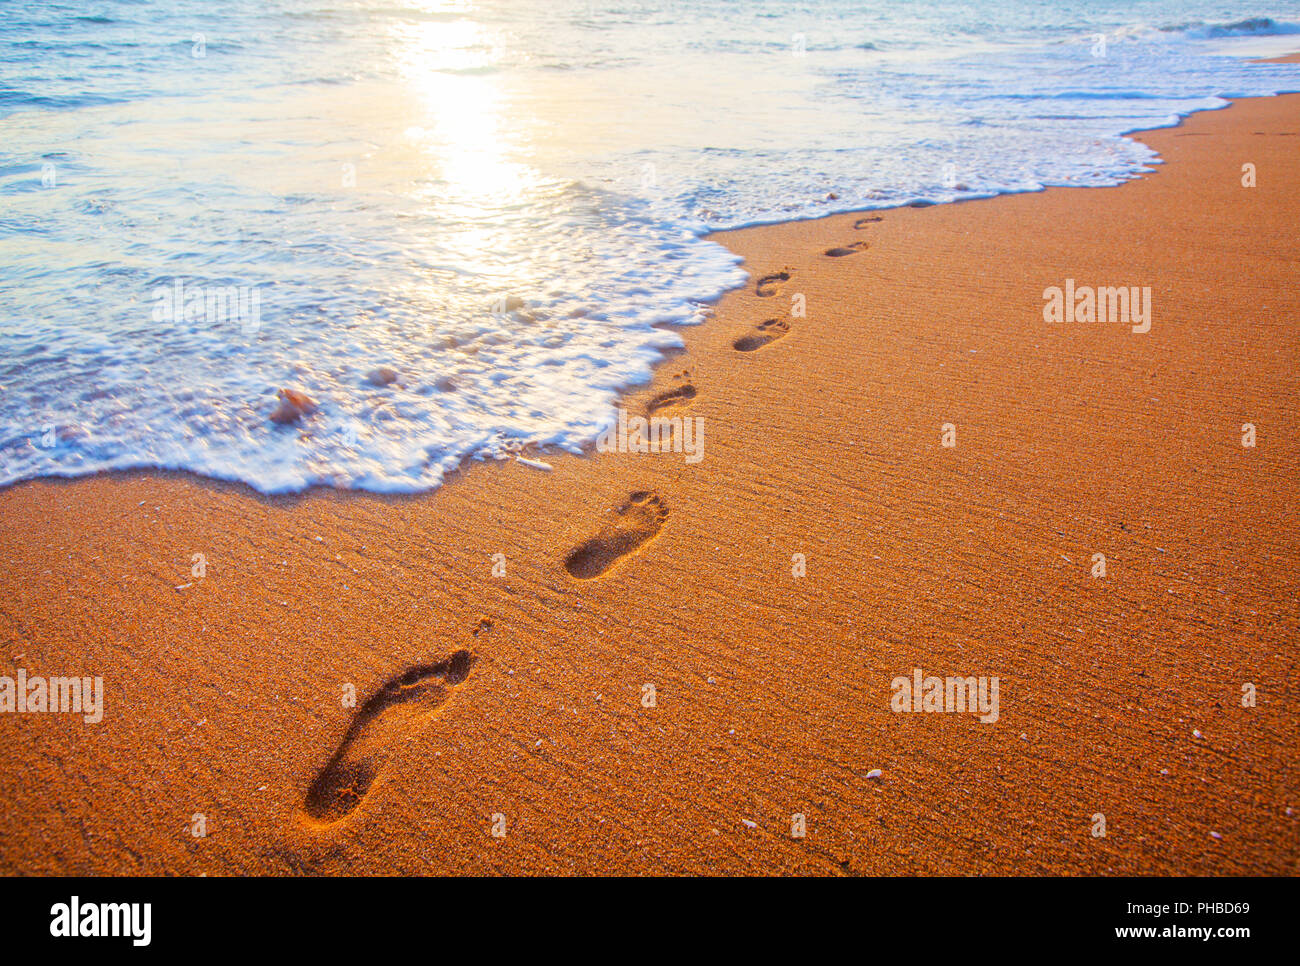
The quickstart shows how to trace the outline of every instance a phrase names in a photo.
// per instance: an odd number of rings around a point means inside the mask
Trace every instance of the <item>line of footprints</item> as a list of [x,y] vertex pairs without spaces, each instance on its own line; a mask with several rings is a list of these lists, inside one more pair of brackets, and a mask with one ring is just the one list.
[[[472,652],[462,648],[443,661],[412,667],[392,678],[361,705],[338,748],[310,786],[301,807],[308,825],[326,829],[344,821],[361,806],[404,736],[426,725],[470,674],[476,658]],[[599,532],[572,550],[563,561],[566,571],[577,580],[590,580],[606,574],[619,560],[643,546],[660,533],[669,513],[663,498],[646,490],[630,494]],[[671,386],[653,397],[647,405],[647,415],[672,415],[684,409],[698,395],[690,369],[673,375]],[[733,342],[734,350],[751,353],[785,336],[791,328],[785,319],[769,319]],[[778,295],[791,276],[787,270],[760,277],[756,284],[756,294],[764,299]],[[856,242],[824,252],[829,257],[845,257],[867,249],[868,242]],[[472,632],[475,639],[492,629],[492,623],[484,618]],[[853,228],[860,230],[881,219],[878,215],[858,219]]]
[[[783,337],[790,332],[790,322],[779,317],[761,322],[750,332],[737,338],[733,343],[733,348],[741,352],[752,352],[762,348]],[[761,277],[757,282],[755,292],[760,298],[770,298],[779,294],[784,284],[790,280],[791,274],[787,269]],[[836,258],[854,255],[869,248],[869,242],[857,241],[848,244],[827,249],[823,255]],[[871,224],[884,220],[879,216],[869,216],[856,220],[854,229],[863,230]]]

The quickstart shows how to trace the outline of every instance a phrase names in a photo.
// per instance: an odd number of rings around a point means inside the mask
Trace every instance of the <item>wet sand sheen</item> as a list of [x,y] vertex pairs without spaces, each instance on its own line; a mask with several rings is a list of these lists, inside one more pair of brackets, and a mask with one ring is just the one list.
[[[626,405],[637,413],[665,406],[708,421],[706,457],[547,454],[551,474],[514,464],[475,466],[435,493],[407,498],[324,491],[275,500],[174,473],[27,483],[0,493],[0,623],[10,670],[105,676],[106,718],[91,729],[73,715],[2,715],[0,871],[120,873],[627,872],[945,873],[1296,873],[1296,638],[1299,300],[1294,284],[1299,96],[1247,101],[1144,136],[1167,163],[1131,184],[762,227],[717,236],[745,258],[753,283],[723,300],[713,321],[683,333],[689,347]],[[1042,291],[1067,280],[1153,287],[1153,328],[1141,336],[1118,324],[1044,324]],[[915,670],[1001,677],[1000,718],[890,712],[890,681]],[[742,347],[770,319],[782,337]],[[1258,188],[1241,187],[1242,164],[1256,165]],[[791,838],[792,815],[806,815],[807,837]],[[1258,706],[1241,707],[1244,684],[1258,688]],[[209,835],[188,834],[193,815],[204,815]],[[1240,445],[1245,423],[1257,427],[1257,446]]]

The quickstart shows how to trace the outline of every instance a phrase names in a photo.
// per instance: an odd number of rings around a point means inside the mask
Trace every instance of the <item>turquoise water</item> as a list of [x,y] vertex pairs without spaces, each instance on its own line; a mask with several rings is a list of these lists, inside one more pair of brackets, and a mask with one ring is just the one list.
[[[730,253],[701,237],[709,230],[841,211],[1127,180],[1157,160],[1124,132],[1168,124],[1233,97],[1300,90],[1300,68],[1246,63],[1246,57],[1300,48],[1300,9],[1197,2],[980,3],[858,2],[428,2],[305,0],[39,3],[9,0],[0,32],[0,482],[128,467],[181,468],[278,492],[321,483],[399,492],[434,487],[463,457],[506,458],[522,444],[578,450],[611,422],[619,390],[645,381],[665,349],[681,344],[674,326],[702,322],[716,297],[747,278]],[[291,426],[269,421],[281,386],[306,391],[320,408]]]

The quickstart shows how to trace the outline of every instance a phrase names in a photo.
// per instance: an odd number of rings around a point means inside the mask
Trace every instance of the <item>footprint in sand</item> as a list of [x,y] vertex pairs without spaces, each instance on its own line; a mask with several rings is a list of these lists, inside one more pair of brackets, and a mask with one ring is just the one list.
[[755,332],[737,339],[733,344],[734,349],[743,352],[749,352],[754,351],[786,335],[789,330],[789,324],[783,320],[772,319],[764,322],[757,326]]
[[596,535],[575,548],[565,560],[565,567],[572,576],[579,579],[591,579],[604,574],[619,560],[656,536],[667,517],[668,509],[659,497],[647,491],[638,491],[630,495],[627,501],[614,511],[614,518]]
[[789,281],[791,276],[787,270],[767,275],[759,279],[756,285],[756,294],[761,297],[773,297],[780,292],[782,283]]
[[650,415],[682,408],[697,395],[697,390],[692,381],[692,374],[690,370],[685,370],[673,376],[674,385],[651,398],[647,404],[646,414]]
[[847,246],[837,247],[826,250],[825,255],[833,257],[841,257],[855,254],[868,248],[869,244],[866,242],[855,242]]
[[854,224],[854,229],[859,230],[865,229],[869,224],[876,223],[883,221],[882,216],[868,216],[870,217],[859,218]]
[[[414,667],[390,680],[359,709],[340,746],[308,790],[301,809],[317,825],[331,825],[351,815],[360,805],[401,740],[420,727],[449,697],[452,690],[467,678],[475,658],[468,650],[459,650],[444,662]],[[486,628],[481,622],[475,636]]]

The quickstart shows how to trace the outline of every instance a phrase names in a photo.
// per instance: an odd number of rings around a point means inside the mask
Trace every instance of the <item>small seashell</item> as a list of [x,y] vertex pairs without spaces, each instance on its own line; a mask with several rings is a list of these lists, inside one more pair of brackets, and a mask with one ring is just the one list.
[[871,770],[866,774],[866,778],[871,779],[882,778],[882,770],[877,768]]
[[752,829],[757,827],[757,823],[754,822],[747,819],[741,819],[742,823],[748,828]]
[[315,412],[318,407],[315,401],[305,394],[297,390],[281,388],[277,394],[280,401],[276,408],[270,415],[270,419],[274,422],[282,425],[295,422],[305,415],[309,415]]

